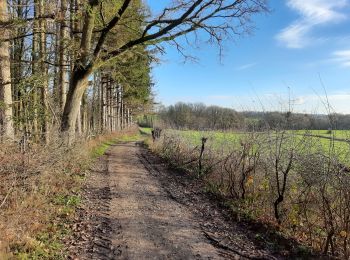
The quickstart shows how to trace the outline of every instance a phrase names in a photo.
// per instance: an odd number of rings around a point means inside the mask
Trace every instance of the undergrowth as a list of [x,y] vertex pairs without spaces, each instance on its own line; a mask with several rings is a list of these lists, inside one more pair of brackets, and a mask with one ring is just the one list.
[[74,219],[76,209],[81,203],[80,189],[89,173],[90,166],[96,159],[105,153],[109,146],[119,141],[137,140],[139,136],[136,129],[117,133],[98,136],[88,141],[82,141],[69,148],[59,142],[52,141],[48,146],[34,145],[24,154],[20,152],[17,145],[2,145],[0,151],[0,259],[65,259],[67,254],[62,240],[72,233],[70,225]]
[[350,173],[349,164],[344,164],[343,158],[349,158],[350,151],[348,145],[339,150],[334,141],[329,140],[329,151],[324,151],[322,142],[305,135],[301,137],[282,130],[283,131],[270,131],[263,135],[259,133],[248,133],[234,144],[227,142],[223,143],[223,147],[217,145],[213,139],[208,139],[204,151],[202,161],[203,172],[199,170],[199,162],[201,153],[200,138],[195,145],[176,132],[165,132],[160,139],[151,144],[150,148],[164,159],[171,165],[203,180],[207,192],[223,198],[233,214],[238,219],[262,223],[272,227],[277,231],[316,252],[329,256],[345,259],[349,259],[350,253]]

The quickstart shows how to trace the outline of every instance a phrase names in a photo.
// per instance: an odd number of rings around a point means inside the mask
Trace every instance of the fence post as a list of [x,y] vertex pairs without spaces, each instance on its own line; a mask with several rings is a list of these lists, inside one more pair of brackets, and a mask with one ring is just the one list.
[[203,168],[202,163],[203,155],[205,148],[205,144],[207,140],[208,139],[203,137],[202,140],[201,138],[202,144],[200,153],[199,162],[199,171],[198,176],[199,178],[202,174]]

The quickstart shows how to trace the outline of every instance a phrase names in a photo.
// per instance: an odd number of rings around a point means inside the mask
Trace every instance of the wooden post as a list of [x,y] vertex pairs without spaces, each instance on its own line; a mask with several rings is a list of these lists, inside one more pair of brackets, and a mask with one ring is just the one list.
[[207,140],[208,139],[203,137],[202,140],[201,138],[202,143],[199,159],[199,163],[198,167],[199,165],[198,177],[200,177],[203,173],[203,168],[202,163],[203,155],[205,148],[205,144]]

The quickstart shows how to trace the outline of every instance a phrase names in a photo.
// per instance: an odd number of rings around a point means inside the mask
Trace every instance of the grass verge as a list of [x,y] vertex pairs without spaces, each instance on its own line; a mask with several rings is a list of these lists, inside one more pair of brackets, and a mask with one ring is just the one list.
[[70,225],[74,219],[76,208],[81,204],[80,190],[89,172],[90,166],[97,158],[105,153],[109,146],[117,142],[138,140],[140,136],[136,128],[130,131],[99,136],[86,142],[77,143],[72,147],[68,148],[62,145],[59,141],[53,142],[48,146],[33,145],[29,152],[25,154],[21,154],[15,145],[2,146],[0,152],[0,255],[0,259],[63,259],[67,258],[65,247],[62,241],[72,232]]

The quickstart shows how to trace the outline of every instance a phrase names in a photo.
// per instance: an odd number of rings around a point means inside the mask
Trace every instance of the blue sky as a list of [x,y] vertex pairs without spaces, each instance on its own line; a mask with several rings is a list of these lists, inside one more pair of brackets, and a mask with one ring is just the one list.
[[[325,113],[324,103],[327,97],[334,111],[340,113],[350,113],[350,0],[269,0],[271,13],[259,15],[253,18],[256,28],[252,36],[237,37],[234,41],[226,42],[222,58],[218,57],[218,48],[204,43],[199,49],[187,48],[185,52],[198,58],[198,62],[185,61],[173,46],[166,46],[166,54],[160,57],[162,62],[153,68],[153,78],[156,84],[155,88],[156,100],[166,105],[174,104],[179,101],[188,102],[200,102],[234,108],[238,110],[286,110],[290,99],[294,112]],[[149,0],[150,10],[159,10],[159,0]]]

